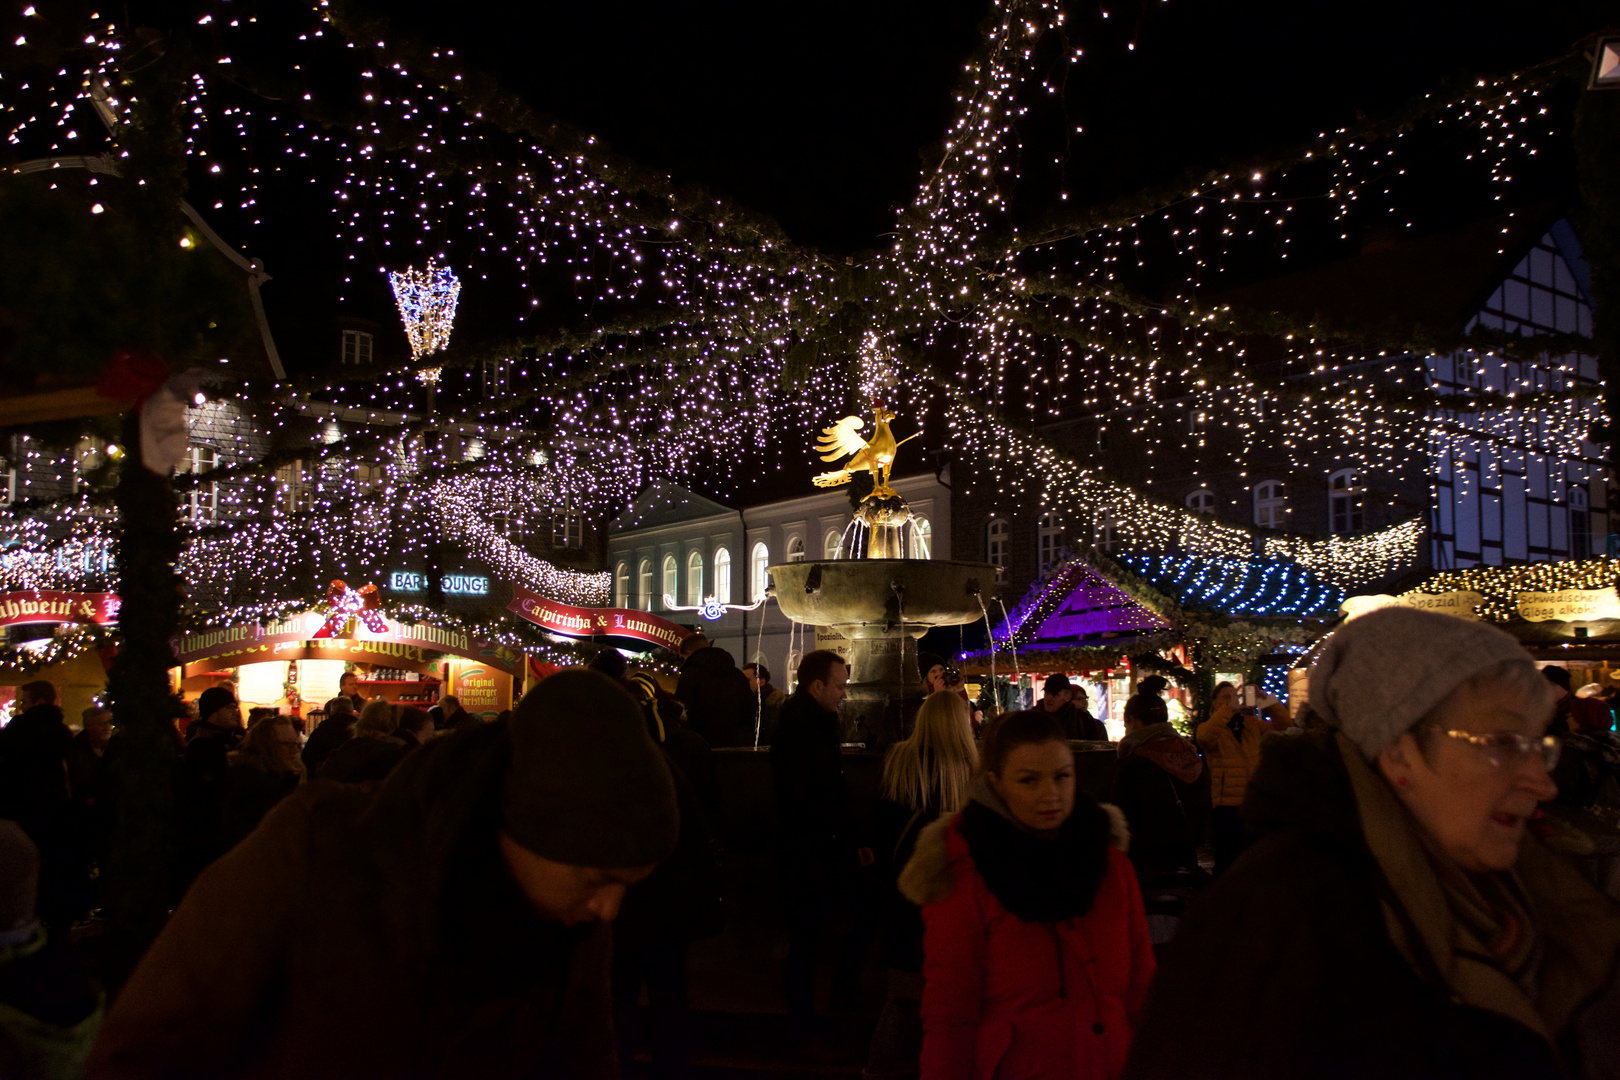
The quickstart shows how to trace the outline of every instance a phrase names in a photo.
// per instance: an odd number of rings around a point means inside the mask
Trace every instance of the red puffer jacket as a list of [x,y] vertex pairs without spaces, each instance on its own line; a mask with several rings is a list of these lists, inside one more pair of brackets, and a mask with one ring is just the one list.
[[1087,1080],[1120,1076],[1155,968],[1140,892],[1132,866],[1120,848],[1126,840],[1122,814],[1107,806],[1114,819],[1115,846],[1107,850],[1107,871],[1088,914],[1058,922],[1029,922],[1012,915],[989,890],[960,831],[960,815],[936,822],[923,832],[900,885],[910,899],[924,905],[926,982],[921,1009],[925,1031],[921,1074],[924,1080]]

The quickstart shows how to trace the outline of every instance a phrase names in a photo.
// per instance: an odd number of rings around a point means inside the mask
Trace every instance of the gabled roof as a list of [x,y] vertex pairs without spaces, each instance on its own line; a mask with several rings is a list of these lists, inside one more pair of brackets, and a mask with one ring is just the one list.
[[[1444,231],[1367,248],[1360,254],[1219,293],[1209,300],[1245,310],[1304,318],[1352,331],[1365,329],[1403,335],[1418,331],[1441,335],[1455,335],[1482,306],[1486,298],[1558,218],[1549,207],[1476,221]],[[1563,239],[1574,240],[1566,224]]]
[[644,487],[625,511],[610,523],[608,531],[612,535],[640,529],[670,525],[692,520],[723,515],[736,515],[736,510],[675,485],[663,483],[654,483]]

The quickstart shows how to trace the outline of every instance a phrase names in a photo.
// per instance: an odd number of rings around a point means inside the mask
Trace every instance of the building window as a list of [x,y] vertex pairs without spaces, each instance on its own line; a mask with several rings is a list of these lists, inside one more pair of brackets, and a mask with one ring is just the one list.
[[731,557],[727,548],[721,547],[716,550],[714,558],[714,596],[719,603],[726,604],[731,602]]
[[642,559],[639,564],[638,571],[638,601],[642,611],[652,611],[653,574],[650,560]]
[[297,513],[309,508],[310,498],[303,462],[299,459],[276,468],[276,486],[282,509],[289,514]]
[[551,543],[553,548],[567,548],[578,549],[583,547],[583,528],[581,514],[564,511],[554,511],[552,517],[552,536]]
[[1332,474],[1329,478],[1329,516],[1330,532],[1334,534],[1347,534],[1361,531],[1363,527],[1364,490],[1358,473],[1352,469],[1343,469]]
[[1570,519],[1570,554],[1572,558],[1582,559],[1591,557],[1591,524],[1587,492],[1583,486],[1569,485],[1568,500]]
[[[189,489],[186,495],[187,513],[191,521],[213,521],[218,515],[218,484],[214,481],[199,481]],[[193,445],[188,448],[185,456],[176,470],[177,475],[189,475],[198,476],[213,471],[218,465],[218,452],[211,447]]]
[[932,528],[929,519],[920,515],[914,515],[912,522],[911,536],[912,540],[912,558],[921,559],[932,559]]
[[997,580],[1005,577],[1008,554],[1009,524],[1007,520],[1002,518],[993,518],[987,526],[986,561],[997,566]]
[[1282,481],[1262,481],[1254,486],[1254,521],[1258,527],[1270,529],[1279,529],[1285,527],[1287,514],[1285,488]]
[[74,486],[75,492],[81,488],[88,474],[107,464],[106,441],[98,436],[84,436],[79,439],[75,447],[74,456],[75,469]]
[[1213,515],[1215,511],[1216,499],[1214,493],[1206,488],[1199,488],[1185,497],[1185,504],[1192,512]]
[[1096,547],[1106,553],[1114,550],[1117,543],[1117,520],[1112,514],[1101,516],[1096,527]]
[[687,581],[686,606],[699,607],[703,604],[704,597],[703,586],[703,559],[700,552],[695,550],[690,552],[687,561]]
[[616,564],[615,573],[614,606],[623,609],[629,607],[629,595],[630,581],[629,568],[626,562],[621,561]]
[[505,359],[485,359],[482,363],[482,385],[485,398],[493,400],[506,397],[509,392],[510,361]]
[[666,606],[677,603],[678,589],[678,565],[674,554],[665,554],[662,565],[662,580],[661,601]]
[[373,335],[368,332],[345,330],[342,333],[342,345],[341,364],[353,366],[366,366],[371,364],[373,355]]
[[832,560],[836,558],[841,543],[842,533],[835,529],[830,529],[825,532],[823,540],[824,560]]
[[755,544],[751,551],[750,564],[750,601],[757,601],[765,596],[769,585],[768,565],[770,560],[767,545],[761,542]]
[[803,540],[799,537],[795,536],[790,539],[788,547],[788,561],[794,563],[803,562],[805,558],[805,548]]
[[1061,516],[1054,512],[1047,512],[1041,516],[1038,528],[1038,547],[1040,563],[1040,571],[1043,573],[1060,562],[1066,545],[1063,522]]

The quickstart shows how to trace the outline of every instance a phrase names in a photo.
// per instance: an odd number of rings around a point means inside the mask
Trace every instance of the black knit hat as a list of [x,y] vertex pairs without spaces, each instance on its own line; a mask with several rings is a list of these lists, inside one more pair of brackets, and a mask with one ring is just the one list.
[[207,721],[219,709],[236,705],[238,701],[230,691],[222,687],[215,686],[204,690],[198,700],[198,720]]
[[503,825],[507,834],[523,848],[554,862],[600,869],[625,869],[657,864],[673,852],[680,827],[675,791],[664,757],[648,734],[643,712],[621,684],[595,671],[572,669],[547,678],[521,700],[511,723],[512,764],[506,783]]

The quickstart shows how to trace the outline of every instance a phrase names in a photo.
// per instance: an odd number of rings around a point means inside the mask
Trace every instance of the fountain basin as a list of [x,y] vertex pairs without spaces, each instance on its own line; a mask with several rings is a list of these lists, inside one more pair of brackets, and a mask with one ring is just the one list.
[[911,720],[923,695],[915,641],[933,627],[974,623],[986,617],[981,595],[988,601],[996,582],[996,567],[991,564],[912,559],[854,559],[785,564],[768,568],[774,596],[781,611],[794,622],[830,628],[849,640],[850,681],[844,710],[845,740],[883,749],[909,731]]
[[776,601],[783,613],[795,622],[832,628],[853,640],[899,637],[903,623],[907,637],[918,637],[934,626],[960,625],[984,619],[980,598],[993,595],[997,569],[993,564],[914,559],[856,559],[784,564],[768,568]]

